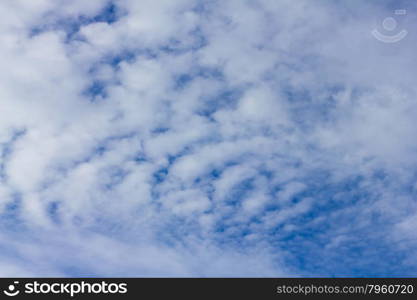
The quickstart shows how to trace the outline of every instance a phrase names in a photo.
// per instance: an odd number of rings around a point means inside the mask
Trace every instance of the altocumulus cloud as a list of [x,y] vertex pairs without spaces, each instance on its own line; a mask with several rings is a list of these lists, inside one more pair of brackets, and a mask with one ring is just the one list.
[[[375,3],[360,1],[255,0],[251,1],[131,0],[109,1],[1,0],[0,43],[0,276],[414,276],[417,270],[417,146],[416,33],[413,1],[380,1]],[[370,34],[375,20],[382,20],[398,8],[407,9],[407,38],[396,44],[380,43]]]

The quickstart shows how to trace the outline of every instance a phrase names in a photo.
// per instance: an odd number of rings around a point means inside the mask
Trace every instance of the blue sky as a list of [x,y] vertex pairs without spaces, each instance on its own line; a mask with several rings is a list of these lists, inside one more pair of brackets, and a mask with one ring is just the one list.
[[[384,277],[415,276],[417,271],[417,167],[416,38],[415,5],[413,1],[330,1],[286,0],[220,1],[210,0],[146,1],[123,0],[65,1],[40,0],[32,1],[1,1],[0,8],[5,14],[0,22],[1,85],[0,94],[0,276],[181,276],[194,277],[221,276],[352,277]],[[388,37],[407,29],[406,37],[392,44],[374,38],[373,29]],[[389,16],[397,21],[395,30],[387,30],[383,22]],[[406,9],[406,15],[395,15],[396,9]]]

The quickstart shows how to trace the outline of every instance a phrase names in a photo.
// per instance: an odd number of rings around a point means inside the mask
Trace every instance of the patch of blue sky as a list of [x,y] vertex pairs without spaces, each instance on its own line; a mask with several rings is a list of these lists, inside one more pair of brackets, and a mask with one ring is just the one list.
[[[274,244],[279,248],[287,251],[292,254],[288,258],[288,264],[303,271],[305,276],[391,276],[412,275],[412,268],[403,264],[400,266],[402,259],[405,254],[398,251],[394,245],[386,240],[384,235],[390,224],[386,224],[386,219],[375,213],[365,216],[365,212],[374,199],[371,192],[360,187],[361,178],[357,178],[342,185],[328,186],[324,184],[318,189],[309,189],[305,192],[301,193],[297,197],[306,196],[313,197],[316,203],[308,213],[293,219],[288,223],[280,226],[271,232],[270,239],[276,239]],[[298,230],[286,232],[283,227],[290,224]],[[384,258],[382,263],[380,257]]]
[[[316,228],[303,232],[299,232],[292,238],[283,240],[282,243],[278,243],[276,247],[281,247],[288,251],[291,255],[286,258],[287,264],[301,271],[303,276],[358,277],[384,277],[407,276],[413,276],[413,268],[404,264],[405,252],[399,251],[390,243],[377,233],[378,223],[368,231],[349,232],[349,239],[341,242],[336,246],[331,248],[327,248],[329,241],[328,233],[320,231],[316,233]],[[351,225],[348,222],[346,226]],[[355,222],[354,218],[351,222]]]
[[15,233],[20,232],[22,233],[28,230],[25,225],[21,215],[22,211],[21,209],[22,203],[21,195],[17,193],[14,193],[10,202],[6,203],[0,216],[0,227],[2,232]]
[[155,179],[155,184],[158,184],[163,182],[166,178],[169,172],[169,168],[165,167],[163,167],[156,171],[153,175],[154,181]]
[[95,102],[99,100],[97,99],[102,99],[106,98],[108,94],[106,90],[107,86],[106,82],[99,80],[94,80],[82,93],[82,95],[88,98],[91,102]]
[[124,13],[119,9],[115,3],[111,1],[107,3],[107,4],[101,12],[100,12],[95,16],[89,19],[91,23],[96,22],[104,22],[110,24],[112,24],[116,22]]
[[[360,183],[362,179],[358,177],[343,183],[323,185],[316,181],[316,186],[310,186],[307,190],[297,194],[290,200],[290,206],[308,197],[315,199],[316,205],[309,211],[292,218],[290,223],[286,222],[266,234],[265,238],[269,240],[279,248],[289,252],[288,264],[304,270],[306,276],[323,276],[327,274],[340,275],[341,270],[346,276],[382,274],[381,270],[386,266],[382,266],[377,270],[372,270],[372,259],[377,260],[390,246],[378,240],[383,238],[374,233],[374,227],[377,223],[380,229],[385,224],[379,224],[378,216],[363,227],[353,225],[359,222],[359,216],[351,211],[352,205],[363,205],[371,200],[370,192],[360,188]],[[215,238],[219,244],[238,244],[245,245],[244,236],[252,232],[247,225],[234,223],[227,215],[231,216],[239,210],[232,209],[216,224],[216,232],[220,234]],[[251,184],[252,179],[247,179],[235,186],[232,193],[228,195],[228,204],[237,208],[245,197],[254,188]],[[343,245],[342,249],[337,248],[326,250],[326,247],[339,230],[344,230],[355,245]],[[348,251],[359,251],[365,255],[369,255],[368,251],[371,246],[382,247],[380,251],[375,249],[375,257],[369,257],[369,265],[362,266],[359,261],[354,265],[349,260],[356,256]],[[283,229],[290,224],[298,229],[294,232],[287,232]],[[272,211],[279,213],[280,207],[275,207],[264,212]],[[327,256],[326,251],[339,253],[337,255]],[[323,254],[326,258],[327,267],[317,264],[323,264]],[[255,216],[249,221],[260,224]],[[339,251],[346,252],[341,257]],[[340,197],[341,190],[346,194]],[[390,259],[394,260],[397,256],[393,255]],[[395,271],[389,268],[384,270]],[[391,253],[395,252],[391,248]],[[351,270],[347,266],[352,266]]]
[[113,2],[109,2],[99,13],[94,16],[79,15],[75,17],[64,17],[57,20],[56,15],[49,15],[45,16],[45,23],[38,25],[34,27],[30,30],[29,36],[35,36],[44,32],[55,30],[60,30],[66,33],[66,42],[70,42],[75,39],[81,39],[77,34],[81,27],[89,24],[99,22],[103,22],[111,24],[117,21],[122,15],[122,13]]
[[243,200],[247,197],[250,192],[255,188],[253,183],[255,179],[256,178],[250,177],[252,178],[247,178],[241,181],[233,187],[231,189],[228,194],[223,201],[227,206],[231,206],[236,207],[241,205]]
[[116,53],[108,53],[101,57],[99,61],[95,64],[93,66],[91,70],[92,71],[94,71],[94,68],[103,64],[106,64],[117,70],[119,65],[121,62],[132,63],[137,57],[138,56],[142,56],[151,58],[155,58],[156,54],[151,50],[143,49],[134,49],[136,50],[128,49],[123,49]]

